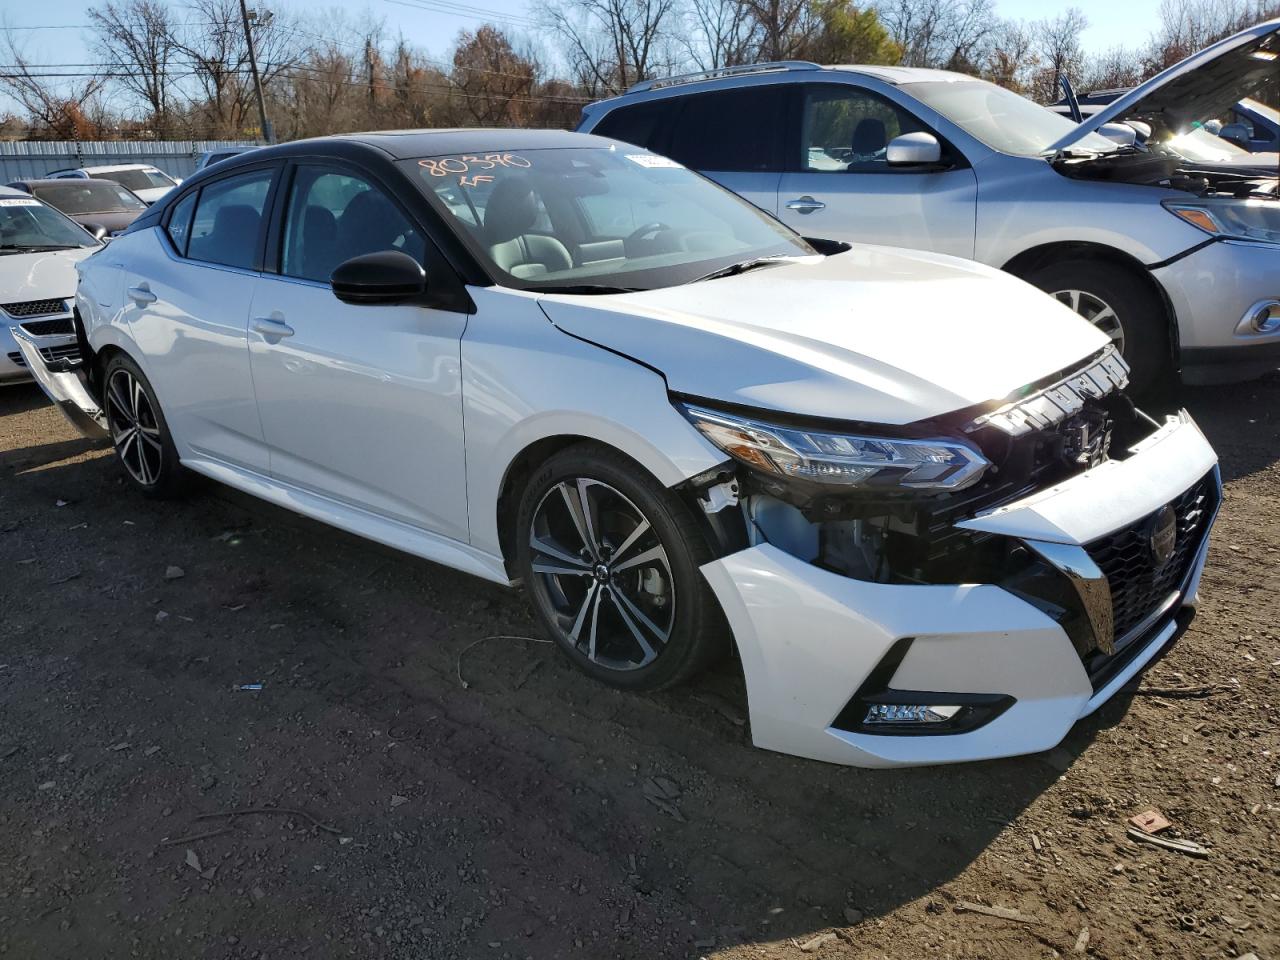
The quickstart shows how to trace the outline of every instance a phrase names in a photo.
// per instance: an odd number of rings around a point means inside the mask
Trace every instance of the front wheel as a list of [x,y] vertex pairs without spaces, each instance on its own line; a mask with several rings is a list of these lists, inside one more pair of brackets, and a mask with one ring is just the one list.
[[698,569],[713,556],[691,510],[621,453],[591,444],[579,444],[553,455],[529,481],[521,497],[517,522],[518,566],[541,625],[582,671],[610,685],[632,689],[656,689],[672,686],[692,676],[726,648],[727,629],[717,602]]
[[1153,386],[1170,370],[1171,360],[1167,320],[1163,304],[1151,286],[1122,267],[1099,260],[1070,260],[1047,265],[1029,273],[1025,279],[1073,310],[1108,336],[1130,366],[1130,391],[1139,395]]
[[151,385],[136,364],[124,354],[116,354],[107,362],[103,379],[106,416],[117,458],[133,486],[145,495],[156,498],[169,498],[181,493],[184,478],[175,447]]

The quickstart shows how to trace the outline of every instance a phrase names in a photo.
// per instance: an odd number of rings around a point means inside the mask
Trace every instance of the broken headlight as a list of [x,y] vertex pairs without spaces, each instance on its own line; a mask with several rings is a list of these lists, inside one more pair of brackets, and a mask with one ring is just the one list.
[[736,459],[752,467],[780,477],[845,487],[897,487],[926,491],[960,490],[977,482],[991,463],[977,450],[957,440],[893,438],[842,433],[776,424],[687,404],[676,405],[710,442]]

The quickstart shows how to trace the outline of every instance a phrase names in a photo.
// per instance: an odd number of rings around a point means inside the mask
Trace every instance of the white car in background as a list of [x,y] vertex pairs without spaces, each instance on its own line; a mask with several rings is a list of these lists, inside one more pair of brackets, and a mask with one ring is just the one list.
[[14,337],[24,336],[42,368],[65,369],[79,362],[79,353],[71,315],[77,283],[76,264],[102,247],[99,241],[59,211],[20,190],[0,186],[0,386],[31,381],[31,370]]
[[[176,494],[188,469],[343,529],[504,585],[523,584],[542,627],[582,672],[623,689],[655,689],[684,681],[734,643],[741,657],[756,745],[833,762],[876,766],[952,762],[1047,750],[1178,636],[1194,604],[1220,488],[1214,453],[1188,415],[1152,421],[1123,396],[1127,369],[1105,335],[1038,290],[994,269],[937,254],[808,242],[741,199],[665,158],[613,140],[551,130],[361,133],[264,148],[201,171],[82,267],[77,303],[90,353],[81,376],[39,366],[46,391],[69,412],[109,434],[131,486],[151,497]],[[621,211],[636,211],[640,225],[615,229]]]
[[152,165],[135,163],[131,164],[95,165],[51,171],[44,176],[48,178],[82,178],[111,180],[127,188],[146,203],[151,204],[162,198],[174,187],[182,183],[181,179],[172,177]]

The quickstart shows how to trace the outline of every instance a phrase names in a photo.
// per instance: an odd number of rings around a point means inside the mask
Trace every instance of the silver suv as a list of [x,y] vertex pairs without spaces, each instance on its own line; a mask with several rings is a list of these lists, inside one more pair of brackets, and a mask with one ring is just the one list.
[[[1273,82],[1280,32],[1279,19],[1237,34],[1170,68],[1079,125],[999,86],[952,72],[880,66],[821,66],[803,61],[761,64],[638,84],[624,95],[587,106],[579,130],[620,139],[668,156],[723,184],[808,237],[912,247],[976,260],[1012,272],[1059,298],[1110,335],[1131,365],[1133,385],[1140,390],[1179,365],[1185,382],[1205,383],[1243,379],[1280,366],[1280,200],[1275,179],[1200,170],[1167,142],[1199,121],[1217,98],[1229,105]],[[661,231],[642,210],[618,211],[619,225]]]

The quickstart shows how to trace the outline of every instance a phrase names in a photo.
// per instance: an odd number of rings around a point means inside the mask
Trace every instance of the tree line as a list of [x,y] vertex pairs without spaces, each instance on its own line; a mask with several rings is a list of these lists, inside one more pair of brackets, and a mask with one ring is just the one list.
[[[1089,22],[1077,7],[1035,21],[1001,18],[996,0],[553,0],[532,13],[458,32],[448,52],[437,56],[418,38],[407,38],[368,13],[249,10],[249,21],[269,115],[278,140],[366,129],[486,125],[573,127],[584,104],[647,79],[767,60],[803,59],[826,63],[897,64],[955,70],[985,78],[1046,103],[1058,98],[1060,77],[1069,78],[1078,91],[1133,85],[1222,37],[1280,14],[1280,0],[1163,0],[1146,36],[1119,37],[1103,52],[1085,52],[1081,37]],[[240,0],[108,0],[88,10],[91,64],[45,63],[30,54],[19,30],[4,29],[0,87],[18,107],[0,118],[0,136],[46,139],[252,139],[261,137]]]

